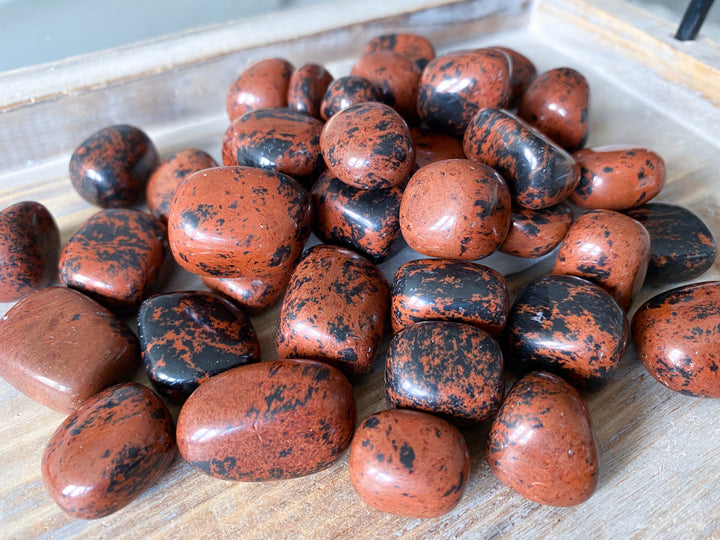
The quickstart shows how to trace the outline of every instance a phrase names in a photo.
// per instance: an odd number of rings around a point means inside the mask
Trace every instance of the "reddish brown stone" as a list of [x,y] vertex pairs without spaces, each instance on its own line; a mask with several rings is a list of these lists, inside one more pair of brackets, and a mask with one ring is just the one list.
[[349,465],[350,482],[362,500],[377,510],[403,516],[422,518],[437,517],[450,512],[458,503],[464,494],[470,470],[470,455],[463,437],[457,429],[446,421],[423,412],[395,409],[378,412],[365,419],[358,428],[351,446]]
[[355,428],[356,408],[350,383],[336,368],[320,362],[309,360],[282,360],[242,366],[218,375],[199,387],[184,404],[178,419],[177,434],[180,453],[194,467],[211,476],[228,480],[259,481],[292,478],[311,474],[326,468],[336,461],[349,445]]
[[503,52],[509,56],[512,68],[511,73],[511,83],[512,91],[509,105],[512,106],[516,105],[519,99],[534,79],[535,79],[537,72],[535,65],[526,57],[517,51],[506,47],[492,47]]
[[503,243],[500,247],[500,251],[519,257],[532,258],[543,256],[550,252],[559,245],[567,233],[573,221],[573,210],[563,202],[548,208],[536,210],[520,207],[514,208],[511,214],[511,223],[509,231]]
[[428,63],[435,58],[435,52],[431,43],[425,38],[419,35],[407,33],[393,33],[379,36],[372,39],[366,44],[363,54],[368,54],[382,51],[391,52],[405,57],[414,62],[420,72],[423,70]]
[[511,203],[509,190],[501,176],[489,166],[468,160],[457,159],[435,162],[420,169],[412,177],[405,190],[400,209],[400,224],[402,235],[410,247],[427,256],[473,260],[488,256],[496,250],[505,238],[510,224]]
[[284,59],[273,58],[260,61],[250,66],[242,72],[229,88],[226,101],[227,114],[232,121],[250,111],[265,107],[284,107],[288,106],[287,97],[290,80],[294,69],[292,65]]
[[288,90],[288,108],[295,111],[300,112],[319,119],[322,100],[328,87],[333,81],[332,75],[320,65],[310,63],[302,66],[295,71],[291,77]]
[[353,105],[368,102],[382,102],[382,97],[380,91],[369,81],[361,77],[347,76],[335,80],[327,89],[322,101],[321,106],[320,113],[323,120],[327,121],[335,114]]
[[140,352],[137,339],[127,326],[105,308],[77,291],[61,287],[48,287],[34,292],[13,306],[0,321],[0,376],[20,391],[43,405],[68,414],[89,398],[103,389],[130,376],[138,364]]
[[29,294],[33,291],[47,286],[55,276],[60,248],[60,232],[57,224],[46,207],[39,203],[27,201],[14,204],[0,211],[0,302],[13,302]]
[[210,276],[201,276],[201,279],[206,286],[225,295],[249,313],[258,314],[275,304],[283,293],[291,276],[290,272],[261,277],[251,278],[221,278]]
[[543,372],[533,372],[517,382],[508,395],[492,424],[488,438],[487,459],[491,469],[501,481],[524,497],[541,504],[556,506],[572,506],[585,502],[592,494],[597,486],[599,458],[587,408],[575,389],[557,376]]
[[426,128],[420,127],[411,128],[411,136],[415,146],[416,156],[416,166],[419,168],[431,163],[448,159],[465,159],[462,141],[455,137],[435,132]]
[[102,518],[119,510],[136,499],[159,479],[176,454],[176,446],[173,422],[169,411],[157,395],[147,388],[136,383],[129,383],[109,388],[89,400],[67,418],[50,439],[42,458],[42,475],[44,484],[51,497],[63,510],[75,518],[86,519]]

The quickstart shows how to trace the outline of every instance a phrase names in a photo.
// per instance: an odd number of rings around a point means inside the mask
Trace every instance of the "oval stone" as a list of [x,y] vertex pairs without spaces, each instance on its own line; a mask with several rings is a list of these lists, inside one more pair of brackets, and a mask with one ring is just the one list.
[[553,506],[573,506],[586,501],[596,489],[599,473],[599,458],[588,411],[577,391],[560,377],[544,372],[533,372],[518,381],[507,396],[490,429],[487,448],[487,459],[493,473],[506,485],[524,497],[538,503]]
[[462,322],[474,325],[493,335],[498,335],[505,325],[509,308],[509,298],[505,280],[501,274],[492,268],[466,261],[439,259],[421,259],[408,262],[399,267],[395,274],[392,289],[391,312],[392,331],[397,332],[417,322],[425,320],[440,320]]
[[504,394],[503,356],[499,346],[492,337],[481,329],[463,323],[440,321],[423,321],[405,328],[395,335],[391,341],[387,352],[385,372],[385,394],[389,405],[393,407],[418,410],[465,422],[479,422],[488,418],[498,410]]
[[210,276],[201,276],[202,282],[209,288],[225,295],[244,310],[251,314],[259,314],[275,304],[282,295],[291,276],[290,272],[261,277],[249,278],[221,278]]
[[288,108],[297,112],[303,113],[316,118],[320,119],[320,109],[323,97],[328,87],[333,81],[332,75],[320,65],[310,63],[302,66],[295,71],[290,79],[288,91]]
[[187,291],[153,296],[144,301],[137,316],[138,331],[144,366],[149,379],[164,397],[181,400],[187,398],[200,384],[223,371],[260,360],[260,348],[257,336],[249,318],[230,302],[215,294],[203,291]]
[[435,58],[435,53],[434,48],[430,42],[422,36],[416,34],[406,33],[392,33],[378,36],[370,40],[366,45],[363,51],[363,55],[383,51],[392,52],[405,57],[414,62],[420,73],[429,62]]
[[284,107],[288,106],[287,97],[289,84],[294,68],[289,62],[280,58],[273,58],[260,61],[246,68],[237,78],[229,88],[226,100],[227,112],[231,122],[252,110],[267,107]]
[[538,131],[534,129],[507,111],[496,109],[484,109],[472,118],[464,137],[464,149],[468,158],[487,164],[497,170],[507,182],[513,196],[518,205],[532,209],[543,209],[557,204],[565,199],[575,190],[580,177],[579,168],[570,155]]
[[492,47],[506,53],[511,61],[512,70],[511,71],[511,85],[512,91],[509,106],[515,106],[519,99],[535,78],[537,74],[537,70],[534,64],[525,56],[513,49],[505,47]]
[[403,237],[411,248],[427,256],[473,260],[488,256],[496,250],[505,238],[510,224],[511,203],[509,190],[503,179],[495,170],[481,163],[458,159],[434,162],[418,170],[411,178],[405,190],[400,207],[400,226]]
[[519,295],[510,311],[503,338],[505,356],[510,367],[517,371],[524,372],[538,369],[556,373],[579,387],[589,390],[596,390],[604,386],[611,378],[624,353],[629,338],[627,320],[623,311],[610,295],[598,286],[574,276],[557,275],[537,278],[528,284]]
[[649,373],[669,389],[688,395],[720,399],[720,290],[720,282],[712,281],[686,285],[662,293],[645,302],[635,313],[632,323],[632,331],[639,358]]
[[536,210],[520,207],[514,208],[511,214],[511,223],[509,231],[503,243],[500,247],[500,251],[515,256],[527,258],[533,258],[545,255],[558,246],[565,236],[573,221],[573,210],[563,202],[558,204],[541,210]]
[[420,168],[428,164],[438,161],[450,159],[465,159],[462,141],[454,137],[433,131],[429,129],[421,127],[415,127],[411,129],[411,136],[415,146],[416,156],[416,167]]
[[21,392],[45,406],[63,413],[72,412],[82,403],[105,388],[130,377],[138,364],[140,355],[138,340],[126,324],[101,305],[77,291],[62,287],[48,287],[34,292],[13,306],[0,320],[0,376]]
[[259,481],[292,478],[311,474],[326,468],[336,461],[349,445],[355,428],[356,409],[351,386],[345,376],[332,366],[312,360],[282,360],[242,366],[218,375],[199,387],[184,404],[178,419],[177,434],[180,453],[195,468],[211,476],[228,480]]
[[0,302],[14,302],[36,290],[47,286],[55,277],[59,253],[61,247],[60,232],[58,226],[48,209],[40,203],[29,201],[12,204],[0,212]]
[[107,516],[128,505],[157,481],[176,456],[176,444],[172,416],[159,397],[149,389],[137,383],[128,383],[108,388],[87,401],[64,421],[51,438],[44,452],[41,466],[43,482],[52,499],[66,512],[77,519],[95,519]]
[[447,421],[419,411],[391,409],[375,413],[364,420],[359,427],[351,445],[349,464],[350,482],[362,500],[375,509],[397,515],[420,518],[438,517],[447,513],[457,506],[465,491],[470,470],[470,455],[462,434]]
[[353,105],[368,102],[382,102],[382,97],[380,91],[369,81],[361,77],[353,76],[346,76],[335,80],[327,89],[323,98],[321,105],[320,113],[323,120],[327,121],[335,114]]
[[311,232],[312,210],[310,195],[296,180],[284,174],[248,167],[222,167],[195,173],[178,189],[172,206],[168,222],[170,246],[177,262],[191,273],[227,278],[241,277],[251,278],[290,273],[301,253],[305,243]]

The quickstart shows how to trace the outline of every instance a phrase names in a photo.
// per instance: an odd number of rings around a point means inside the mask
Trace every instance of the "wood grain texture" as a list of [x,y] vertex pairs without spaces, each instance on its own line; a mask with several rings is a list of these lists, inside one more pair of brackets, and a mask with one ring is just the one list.
[[[601,392],[585,394],[599,447],[601,466],[599,490],[584,504],[570,508],[543,507],[520,497],[492,476],[483,453],[488,424],[463,428],[473,459],[467,492],[457,508],[445,517],[426,520],[401,518],[375,511],[363,504],[349,485],[346,454],[328,470],[296,480],[246,484],[213,479],[193,470],[179,457],[156,485],[126,508],[100,521],[76,521],[62,513],[47,495],[40,479],[40,460],[45,444],[64,417],[35,403],[0,380],[0,518],[3,536],[11,538],[222,537],[265,538],[525,538],[548,537],[575,538],[707,538],[720,536],[720,470],[718,401],[688,397],[669,391],[648,375],[630,348],[613,380]],[[515,48],[536,62],[540,72],[559,66],[574,67],[587,76],[592,91],[589,146],[622,143],[649,147],[661,155],[667,163],[668,185],[656,200],[684,205],[700,216],[717,237],[720,233],[720,137],[703,125],[720,125],[719,107],[654,66],[651,39],[640,56],[625,47],[634,34],[598,36],[564,17],[561,7],[572,6],[576,15],[604,13],[610,26],[624,3],[613,0],[610,12],[602,12],[600,1],[549,0],[538,4],[531,25],[510,31],[486,18],[478,26],[486,31],[437,41],[440,52],[497,43]],[[71,189],[67,173],[68,152],[60,152],[49,160],[40,155],[23,167],[0,171],[0,207],[31,198],[47,205],[59,221],[64,242],[94,210]],[[222,100],[215,108],[187,112],[194,119],[183,124],[177,116],[157,116],[147,129],[163,156],[188,146],[204,148],[218,160],[226,118],[215,113],[223,107]],[[522,284],[550,270],[555,252],[537,262],[496,254],[482,261],[506,275],[513,296]],[[354,382],[360,420],[384,407],[381,350],[373,373]],[[265,361],[276,358],[273,342],[278,307],[253,319]],[[325,64],[336,77],[348,73],[354,57],[322,58],[316,46],[312,60]],[[177,268],[164,288],[168,290],[203,288],[200,280]],[[380,266],[389,278],[400,264],[418,256],[407,250]],[[122,108],[133,105],[119,97],[120,111],[87,113],[93,122],[123,118]],[[306,50],[289,43],[275,49],[299,65],[305,58]],[[362,35],[362,27],[334,35],[339,50],[352,50],[346,40]],[[630,314],[645,300],[661,289],[644,289],[631,308]],[[443,19],[449,29],[462,12],[451,6]],[[392,21],[399,30],[413,29],[413,18],[409,16]],[[705,69],[705,86],[720,88],[716,73]],[[31,142],[20,137],[3,147],[6,153]],[[123,92],[123,86],[110,86],[100,102]],[[720,262],[700,279],[720,279]],[[0,129],[15,121],[7,113],[0,116]],[[190,72],[176,73],[182,84],[192,79]],[[135,380],[148,384],[144,374],[138,373]],[[673,64],[680,73],[687,66]],[[82,135],[74,131],[62,137]]]

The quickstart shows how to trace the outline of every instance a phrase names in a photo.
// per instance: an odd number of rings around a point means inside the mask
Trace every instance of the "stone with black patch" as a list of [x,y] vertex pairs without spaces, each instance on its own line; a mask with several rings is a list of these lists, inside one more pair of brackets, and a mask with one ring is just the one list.
[[415,145],[416,157],[416,166],[418,169],[428,164],[438,161],[449,159],[465,159],[462,141],[456,137],[434,131],[424,127],[413,127],[411,130],[411,136]]
[[540,257],[549,253],[561,243],[573,221],[573,211],[566,203],[561,203],[541,210],[534,210],[517,206],[512,210],[510,228],[506,237],[499,249],[503,252],[517,257],[530,258]]
[[515,107],[523,94],[537,75],[537,69],[530,59],[519,52],[511,48],[499,46],[495,48],[507,54],[511,61],[512,70],[511,71],[511,85],[512,89],[509,107]]
[[295,111],[320,119],[320,111],[322,100],[328,87],[333,81],[333,76],[323,67],[317,64],[310,63],[302,66],[295,71],[290,78],[288,90],[288,108]]
[[271,58],[262,60],[251,65],[241,72],[229,88],[226,99],[226,109],[231,122],[250,111],[267,107],[288,107],[288,91],[291,78],[295,68],[287,60],[280,58]]
[[380,35],[374,38],[367,43],[363,51],[363,55],[379,52],[391,52],[402,56],[412,61],[420,72],[424,69],[429,62],[435,58],[435,51],[433,45],[424,37],[416,34],[406,33],[392,33]]
[[279,273],[261,277],[247,278],[223,278],[211,276],[201,276],[202,282],[209,288],[225,296],[251,315],[259,314],[276,304],[282,295],[290,279],[291,273]]
[[368,102],[382,102],[382,96],[379,89],[372,83],[366,79],[356,76],[347,76],[336,79],[329,85],[322,99],[320,110],[320,115],[323,120],[327,121],[335,114],[353,105]]

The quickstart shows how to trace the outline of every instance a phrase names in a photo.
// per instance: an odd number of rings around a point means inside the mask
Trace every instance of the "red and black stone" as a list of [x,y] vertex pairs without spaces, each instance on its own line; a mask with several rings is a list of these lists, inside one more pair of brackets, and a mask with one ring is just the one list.
[[418,169],[428,164],[438,161],[449,159],[465,159],[462,141],[455,137],[433,131],[427,128],[421,127],[415,127],[411,129],[411,136],[415,146],[416,158],[416,166]]
[[241,73],[229,88],[226,100],[226,109],[231,122],[250,111],[268,107],[287,107],[288,91],[291,77],[294,71],[294,66],[282,58],[272,58],[260,61],[250,66]]
[[322,100],[320,111],[321,118],[326,121],[330,119],[333,115],[353,105],[368,102],[382,102],[382,96],[380,92],[371,82],[361,77],[353,76],[346,76],[336,80],[328,87]]
[[222,278],[210,276],[201,276],[202,282],[209,288],[223,294],[249,314],[259,314],[274,305],[282,295],[291,276],[290,272],[266,276],[250,278]]
[[516,106],[519,99],[535,78],[537,74],[537,70],[534,64],[526,57],[517,51],[513,49],[505,47],[492,47],[505,53],[510,57],[512,69],[511,72],[511,83],[512,91],[509,106],[512,107]]
[[291,77],[288,90],[288,108],[295,111],[320,119],[320,109],[323,98],[328,87],[333,81],[332,75],[323,67],[319,65],[310,63],[302,66],[295,71]]
[[419,35],[407,33],[392,33],[378,36],[370,40],[366,45],[363,52],[363,55],[378,52],[392,52],[405,57],[414,62],[418,70],[421,72],[429,62],[435,58],[434,46],[425,38]]
[[511,213],[511,223],[509,231],[503,243],[500,247],[500,251],[515,256],[527,258],[533,258],[543,256],[550,252],[562,242],[573,221],[573,211],[566,203],[560,203],[548,208],[536,210],[516,206]]

